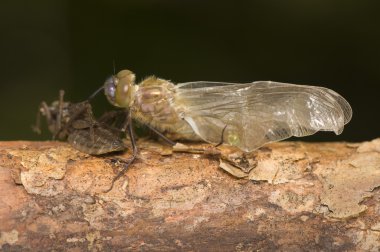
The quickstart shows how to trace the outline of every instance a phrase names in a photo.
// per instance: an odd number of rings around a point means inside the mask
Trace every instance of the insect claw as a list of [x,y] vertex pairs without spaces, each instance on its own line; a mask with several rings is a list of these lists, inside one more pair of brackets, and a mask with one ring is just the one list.
[[124,166],[122,169],[113,179],[111,183],[111,186],[107,189],[103,191],[103,193],[107,193],[111,191],[113,188],[115,182],[121,177],[122,177],[129,167],[137,158],[137,152],[136,154],[134,153],[130,159],[128,161],[123,159],[117,158],[112,159],[112,161],[121,162],[125,163],[124,164]]

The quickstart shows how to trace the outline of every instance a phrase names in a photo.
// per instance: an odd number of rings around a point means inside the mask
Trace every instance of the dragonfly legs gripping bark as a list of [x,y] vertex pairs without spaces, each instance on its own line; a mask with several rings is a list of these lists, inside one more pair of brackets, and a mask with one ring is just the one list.
[[126,125],[122,128],[127,128],[128,134],[130,138],[132,147],[132,156],[127,160],[122,159],[118,159],[118,161],[124,162],[122,170],[113,178],[110,188],[109,188],[103,192],[106,193],[110,191],[111,191],[113,187],[115,182],[122,176],[123,176],[129,167],[138,157],[138,153],[139,151],[137,146],[133,128],[132,118],[129,112],[127,116]]

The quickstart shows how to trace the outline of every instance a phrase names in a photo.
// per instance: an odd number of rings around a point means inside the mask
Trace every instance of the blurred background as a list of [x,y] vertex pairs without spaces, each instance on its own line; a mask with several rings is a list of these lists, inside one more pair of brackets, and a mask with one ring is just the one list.
[[[153,1],[135,1],[113,0],[104,1],[44,0],[32,1],[2,0],[0,4],[0,140],[48,140],[50,135],[46,133],[40,136],[32,132],[31,127],[35,120],[38,106],[42,100],[50,102],[57,99],[59,89],[65,89],[68,101],[80,101],[86,98],[102,84],[113,72],[113,61],[117,71],[127,68],[135,72],[138,80],[151,74],[177,82],[204,80],[238,82],[249,82],[257,80],[269,80],[293,83],[325,86],[338,92],[350,102],[354,111],[353,119],[340,136],[324,132],[301,139],[305,141],[363,141],[379,137],[380,95],[380,2],[367,0],[357,1],[344,0],[330,1],[313,0],[265,1]],[[102,94],[94,101],[97,114],[110,108]]]

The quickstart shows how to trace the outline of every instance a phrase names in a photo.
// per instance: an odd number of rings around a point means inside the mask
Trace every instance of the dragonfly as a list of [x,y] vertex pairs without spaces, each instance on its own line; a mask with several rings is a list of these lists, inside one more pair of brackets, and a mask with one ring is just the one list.
[[118,151],[124,151],[126,147],[122,139],[121,134],[122,130],[120,125],[124,125],[125,115],[124,111],[114,110],[106,112],[98,119],[93,116],[91,105],[88,100],[82,102],[74,103],[64,101],[64,90],[59,91],[59,100],[53,102],[49,105],[44,101],[42,101],[37,114],[37,120],[33,130],[38,133],[41,133],[41,115],[46,118],[49,131],[53,134],[53,139],[67,140],[72,147],[82,152],[93,155],[100,155]]
[[[138,157],[138,150],[133,129],[133,120],[146,126],[170,144],[175,147],[177,140],[198,141],[208,142],[216,146],[223,144],[234,146],[245,152],[251,152],[268,143],[282,140],[293,136],[300,137],[314,134],[318,131],[332,131],[338,134],[342,133],[344,126],[351,120],[352,110],[348,102],[340,95],[334,91],[324,87],[292,84],[268,81],[258,81],[250,83],[236,83],[201,81],[174,84],[173,82],[153,76],[147,77],[137,84],[135,74],[129,70],[123,70],[108,78],[103,85],[87,99],[92,100],[102,89],[110,103],[115,106],[126,110],[127,118],[124,127],[127,131],[132,145],[132,155],[123,168],[113,179],[111,187],[106,192],[111,190],[115,181],[123,175],[127,169]],[[183,148],[185,152],[193,149]],[[216,150],[209,153],[218,153]]]
[[250,83],[236,83],[201,81],[174,84],[173,82],[153,76],[147,77],[137,84],[135,74],[129,70],[123,70],[108,78],[103,85],[95,94],[103,89],[106,97],[110,103],[117,107],[125,108],[128,112],[128,131],[135,151],[136,149],[132,132],[132,119],[144,124],[169,141],[186,140],[207,142],[213,144],[225,144],[236,147],[245,152],[251,152],[268,143],[283,140],[293,136],[300,137],[311,135],[319,131],[332,131],[338,134],[342,133],[344,126],[352,119],[352,110],[350,105],[341,95],[330,89],[318,86],[300,85],[268,81],[258,81]]

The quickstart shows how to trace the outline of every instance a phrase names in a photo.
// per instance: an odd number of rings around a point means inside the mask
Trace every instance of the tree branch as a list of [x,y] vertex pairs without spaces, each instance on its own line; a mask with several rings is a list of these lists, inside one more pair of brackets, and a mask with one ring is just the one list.
[[[247,155],[222,145],[220,154],[208,155],[185,153],[174,153],[167,147],[155,142],[139,141],[139,158],[117,182],[109,193],[104,193],[120,168],[113,160],[114,156],[94,157],[74,150],[67,143],[51,142],[0,142],[0,247],[4,250],[63,250],[68,251],[77,249],[94,251],[107,250],[191,251],[223,251],[278,250],[289,251],[312,250],[371,250],[376,251],[380,246],[380,191],[380,139],[359,144],[283,142],[271,144]],[[132,153],[128,151],[115,156],[127,159]],[[202,149],[207,145],[194,145],[196,149]]]

